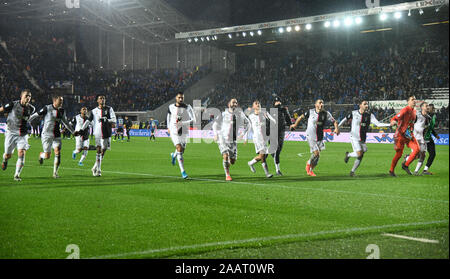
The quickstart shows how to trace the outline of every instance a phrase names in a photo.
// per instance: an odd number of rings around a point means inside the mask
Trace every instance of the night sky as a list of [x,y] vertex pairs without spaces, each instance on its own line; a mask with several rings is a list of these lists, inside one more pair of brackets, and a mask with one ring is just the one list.
[[[193,21],[197,21],[202,20],[218,26],[228,26],[241,25],[292,18],[308,16],[366,8],[365,0],[277,0],[279,1],[271,0],[164,0],[169,4]],[[405,0],[400,1],[396,0],[380,0],[381,6],[401,3],[406,2],[413,2]]]

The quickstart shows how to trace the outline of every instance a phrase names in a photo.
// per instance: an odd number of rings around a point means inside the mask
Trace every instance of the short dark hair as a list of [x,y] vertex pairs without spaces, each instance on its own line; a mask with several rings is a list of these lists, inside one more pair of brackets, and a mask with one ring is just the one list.
[[98,101],[98,98],[102,96],[106,98],[106,95],[102,93],[98,94],[97,94],[95,98],[96,101]]
[[427,102],[422,102],[420,106],[422,108],[423,105],[427,104]]
[[52,96],[52,100],[55,100],[61,97],[63,97],[63,95],[59,93],[54,93]]
[[359,99],[358,102],[359,106],[360,105],[364,102],[369,102],[365,99]]
[[434,108],[434,104],[431,103],[428,105]]
[[176,94],[176,96],[180,95],[184,95],[184,92],[180,91]]
[[21,92],[21,96],[23,96],[23,94],[27,93],[31,93],[31,90],[29,89],[23,89]]
[[408,102],[413,96],[415,99],[415,95],[409,95],[407,99]]

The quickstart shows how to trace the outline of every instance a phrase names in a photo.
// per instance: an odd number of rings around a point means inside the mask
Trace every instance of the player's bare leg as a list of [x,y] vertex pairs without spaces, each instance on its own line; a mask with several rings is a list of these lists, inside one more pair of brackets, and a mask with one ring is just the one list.
[[307,162],[306,169],[308,175],[311,176],[316,176],[316,175],[313,171],[313,170],[317,165],[320,158],[320,151],[317,150],[312,153],[310,158]]
[[51,156],[51,152],[40,152],[39,159],[39,163],[42,165],[44,161],[45,160],[49,159]]
[[351,171],[350,174],[351,177],[355,176],[355,172],[356,170],[359,166],[363,158],[364,154],[364,152],[363,151],[359,151],[357,152],[353,152],[351,153],[356,153],[357,156]]
[[60,147],[58,147],[54,149],[55,156],[54,159],[54,164],[53,177],[56,178],[60,178],[58,172],[60,164],[60,157],[61,159],[60,152]]
[[185,171],[184,166],[184,159],[183,157],[184,149],[181,144],[177,144],[176,147],[176,158],[178,162],[179,167],[183,178],[186,179],[188,178],[188,176]]
[[2,170],[6,170],[7,166],[8,160],[11,158],[12,154],[5,154],[7,153],[3,154],[2,166]]
[[[223,166],[225,173],[227,182],[228,181],[232,181],[232,179],[230,175],[230,171],[231,161],[228,153],[224,153],[223,156]],[[234,165],[234,161],[233,159],[233,163]]]
[[19,181],[21,181],[20,175],[23,168],[25,162],[25,158],[26,150],[22,149],[21,149],[19,150],[18,151],[18,158],[16,164],[16,168],[14,176],[14,180]]
[[88,148],[86,147],[84,147],[82,153],[82,155],[78,164],[79,166],[83,166],[83,162],[87,156],[88,152]]
[[92,169],[93,176],[101,176],[101,164],[103,157],[103,156],[105,153],[104,151],[103,153],[101,146],[97,146],[96,160],[94,165]]

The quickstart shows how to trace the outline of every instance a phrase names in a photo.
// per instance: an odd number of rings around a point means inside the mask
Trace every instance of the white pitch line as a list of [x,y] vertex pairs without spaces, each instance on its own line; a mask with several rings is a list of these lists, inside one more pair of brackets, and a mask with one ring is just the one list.
[[[278,184],[272,183],[256,183],[236,181],[229,181],[212,179],[204,178],[191,178],[190,176],[189,180],[204,181],[215,182],[231,184],[237,184],[258,186],[283,188],[287,189],[306,190],[328,192],[334,193],[351,194],[355,194],[359,195],[380,197],[385,198],[400,199],[415,200],[431,202],[448,203],[450,202],[445,200],[440,200],[421,198],[382,194],[374,193],[358,192],[342,190],[337,190],[320,188],[302,187],[297,187]],[[179,176],[171,176],[157,175],[146,173],[134,173],[130,172],[110,171],[106,171],[102,170],[102,173],[124,174],[129,175],[148,176],[153,177],[168,178],[183,179]],[[68,168],[65,167],[60,169],[83,171],[90,172],[90,169]],[[54,168],[49,166],[48,166],[48,168]]]
[[439,243],[439,241],[437,240],[433,240],[422,238],[417,238],[400,235],[387,233],[384,233],[383,236],[389,236],[391,237],[403,239],[417,241],[427,243]]
[[285,240],[305,237],[324,236],[341,233],[364,232],[369,232],[372,230],[391,229],[398,228],[404,228],[424,225],[441,224],[448,223],[448,220],[441,220],[439,221],[421,222],[375,226],[358,228],[359,227],[337,230],[322,231],[309,233],[293,234],[274,236],[263,237],[228,241],[216,242],[172,247],[131,252],[116,254],[103,255],[89,258],[88,259],[122,258],[124,257],[144,255],[149,255],[166,252],[171,252],[211,247],[222,248],[227,248],[223,246],[229,246],[274,240]]

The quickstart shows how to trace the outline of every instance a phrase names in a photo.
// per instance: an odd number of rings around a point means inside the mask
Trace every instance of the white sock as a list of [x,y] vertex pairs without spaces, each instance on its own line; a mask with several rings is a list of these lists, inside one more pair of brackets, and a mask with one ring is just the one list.
[[176,154],[179,166],[181,172],[182,172],[186,171],[184,169],[184,164],[183,153],[179,152],[176,152]]
[[72,152],[76,154],[80,153],[80,151],[76,149]]
[[40,153],[40,158],[45,159],[45,153],[43,152]]
[[358,157],[357,153],[356,152],[352,152],[348,154],[348,157],[354,157],[354,158]]
[[261,164],[264,171],[267,176],[269,173],[267,163],[263,163]]
[[230,164],[229,162],[224,160],[223,163],[223,165],[226,176],[229,176],[230,175],[229,170]]
[[409,155],[408,155],[405,160],[405,162],[408,161],[409,157]]
[[424,171],[428,171],[428,166],[425,166],[424,169]]
[[360,159],[356,159],[354,163],[353,167],[351,171],[353,172],[357,171],[356,170],[359,166],[361,161]]
[[423,163],[423,161],[418,161],[418,162],[416,166],[415,172],[418,172],[420,169]]
[[102,170],[101,169],[102,156],[101,153],[97,153],[96,156],[96,161],[94,167],[95,168],[98,170]]
[[16,164],[16,167],[15,176],[20,176],[20,174],[23,168],[25,160],[25,156],[21,156],[23,157],[18,157]]
[[258,161],[254,159],[253,159],[247,163],[250,165],[253,165],[257,163]]
[[83,152],[79,162],[82,163],[87,156],[88,151],[87,150],[83,150]]
[[4,153],[3,156],[3,161],[7,161],[8,159],[6,157],[6,153]]
[[275,164],[276,170],[278,173],[280,170],[280,164]]
[[57,174],[58,172],[58,171],[60,163],[60,155],[55,155],[54,162],[54,172],[52,173]]

